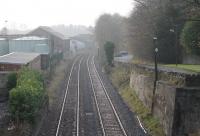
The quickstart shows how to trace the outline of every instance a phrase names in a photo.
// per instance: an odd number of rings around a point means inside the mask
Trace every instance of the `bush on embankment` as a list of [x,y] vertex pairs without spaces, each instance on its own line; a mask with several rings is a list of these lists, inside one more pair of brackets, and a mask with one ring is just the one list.
[[39,72],[31,70],[27,68],[23,68],[18,74],[17,79],[17,84],[15,88],[14,88],[10,91],[9,100],[9,108],[12,119],[18,124],[20,123],[27,122],[32,123],[37,115],[38,112],[42,105],[42,104],[47,97],[46,96],[45,88],[44,87],[42,75]]

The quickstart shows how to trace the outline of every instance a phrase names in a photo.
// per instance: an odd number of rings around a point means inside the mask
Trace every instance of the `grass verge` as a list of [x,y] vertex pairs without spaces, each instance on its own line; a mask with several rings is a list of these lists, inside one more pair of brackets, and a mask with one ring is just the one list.
[[150,112],[148,108],[146,108],[139,98],[137,96],[135,92],[129,86],[129,84],[130,72],[124,69],[119,67],[120,68],[113,68],[111,73],[110,77],[114,86],[118,89],[119,93],[123,99],[132,111],[138,115],[141,121],[147,130],[150,135],[155,136],[165,136],[162,128],[160,124],[159,125],[159,120],[153,117]]
[[190,65],[182,64],[178,64],[177,66],[174,64],[169,64],[167,65],[163,65],[167,67],[168,67],[181,69],[194,72],[200,72],[200,65]]
[[62,60],[58,66],[56,66],[53,76],[52,81],[51,79],[49,86],[48,84],[47,90],[49,98],[49,106],[51,106],[56,97],[56,90],[58,90],[61,82],[64,80],[65,76],[65,72],[67,68],[68,64],[66,61]]

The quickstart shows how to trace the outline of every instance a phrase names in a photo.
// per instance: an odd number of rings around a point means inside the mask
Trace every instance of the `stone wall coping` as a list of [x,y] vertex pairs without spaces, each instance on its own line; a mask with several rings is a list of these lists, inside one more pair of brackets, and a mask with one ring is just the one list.
[[[200,73],[190,71],[179,69],[166,67],[164,66],[158,66],[158,72],[162,72],[172,74],[174,74],[186,76],[198,76],[199,75],[200,77]],[[134,65],[138,67],[142,67],[151,71],[154,71],[154,66],[150,65],[138,64],[132,64],[134,67]]]
[[[163,73],[164,73],[172,75],[178,75],[186,77],[192,77],[192,76],[196,77],[196,76],[200,77],[200,73],[189,71],[181,69],[172,68],[163,66],[159,66],[158,64],[158,72]],[[136,64],[128,62],[127,63],[125,62],[116,62],[116,63],[129,66],[129,67],[133,67],[145,69],[147,71],[155,72],[154,71],[154,65],[144,64]]]

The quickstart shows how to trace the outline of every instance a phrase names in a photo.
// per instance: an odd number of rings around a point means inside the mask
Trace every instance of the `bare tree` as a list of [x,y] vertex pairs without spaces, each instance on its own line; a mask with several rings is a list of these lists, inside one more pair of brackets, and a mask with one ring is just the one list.
[[124,49],[125,48],[124,43],[125,43],[124,39],[125,35],[125,18],[117,14],[112,15],[108,14],[104,14],[100,16],[96,23],[95,30],[95,34],[96,40],[99,46],[100,50],[100,55],[103,57],[101,57],[102,59],[105,55],[104,52],[103,47],[106,42],[111,42],[115,44],[115,52],[117,52]]

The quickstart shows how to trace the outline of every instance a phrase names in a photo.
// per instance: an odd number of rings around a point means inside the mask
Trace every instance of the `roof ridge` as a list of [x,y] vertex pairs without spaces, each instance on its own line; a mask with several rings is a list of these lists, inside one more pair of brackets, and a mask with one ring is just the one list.
[[61,38],[61,39],[65,39],[65,36],[61,33],[60,32],[56,31],[50,27],[48,26],[41,26],[37,27],[40,28],[44,30],[49,32],[55,36]]

